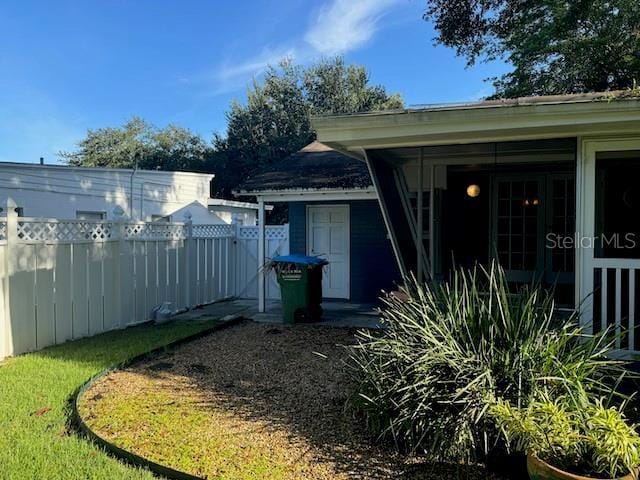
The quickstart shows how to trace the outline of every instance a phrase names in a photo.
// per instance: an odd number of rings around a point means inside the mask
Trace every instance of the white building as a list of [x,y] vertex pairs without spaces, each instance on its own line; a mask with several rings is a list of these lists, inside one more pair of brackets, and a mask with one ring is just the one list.
[[0,205],[5,206],[9,200],[15,202],[19,216],[65,219],[89,219],[96,220],[113,218],[114,207],[119,206],[130,219],[140,221],[165,221],[182,222],[188,209],[194,224],[240,223],[246,225],[256,225],[257,208],[255,204],[210,198],[211,184],[215,175],[198,173],[104,168],[95,168],[6,162],[0,164]]

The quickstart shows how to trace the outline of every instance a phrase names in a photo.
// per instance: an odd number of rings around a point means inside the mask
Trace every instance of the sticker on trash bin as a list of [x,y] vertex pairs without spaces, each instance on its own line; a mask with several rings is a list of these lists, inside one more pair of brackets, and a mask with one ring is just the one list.
[[289,270],[285,272],[281,272],[281,279],[285,281],[298,281],[301,279],[302,275],[302,271],[300,270]]

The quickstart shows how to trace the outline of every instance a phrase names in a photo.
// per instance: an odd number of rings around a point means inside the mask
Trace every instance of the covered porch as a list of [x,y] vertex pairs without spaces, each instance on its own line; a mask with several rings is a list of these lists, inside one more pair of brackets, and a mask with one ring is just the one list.
[[317,118],[314,123],[321,141],[358,157],[368,165],[401,273],[413,273],[420,281],[446,281],[454,268],[499,261],[514,286],[535,281],[555,290],[557,304],[566,309],[579,308],[581,321],[589,333],[612,327],[618,332],[617,347],[628,352],[640,351],[640,340],[636,332],[640,309],[636,285],[640,280],[640,149],[640,106],[637,98],[611,94],[521,99],[514,101],[430,107],[393,113]]
[[[256,173],[239,186],[234,193],[239,196],[250,196],[257,199],[259,207],[259,225],[264,225],[264,205],[273,204],[286,211],[289,235],[289,253],[295,254],[321,256],[329,262],[323,269],[322,291],[326,317],[339,310],[344,314],[354,310],[345,306],[377,304],[382,291],[392,290],[401,280],[367,164],[317,142],[313,142],[297,152],[282,159],[264,171]],[[265,275],[262,271],[259,276],[258,295],[258,308],[265,318],[279,317],[280,313],[269,302],[265,290]],[[264,229],[258,228],[258,263],[263,266],[268,254]]]

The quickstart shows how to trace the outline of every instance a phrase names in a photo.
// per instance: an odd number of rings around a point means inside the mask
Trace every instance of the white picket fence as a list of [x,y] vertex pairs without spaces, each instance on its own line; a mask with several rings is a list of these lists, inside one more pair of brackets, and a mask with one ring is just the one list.
[[[10,216],[0,219],[0,358],[147,321],[154,307],[169,301],[175,311],[232,297],[256,298],[257,294],[257,242],[258,228],[233,225],[197,225],[174,223],[134,223],[123,221],[51,220]],[[288,226],[266,226],[267,256],[288,253]],[[279,296],[277,285],[271,277],[268,292],[273,299]]]

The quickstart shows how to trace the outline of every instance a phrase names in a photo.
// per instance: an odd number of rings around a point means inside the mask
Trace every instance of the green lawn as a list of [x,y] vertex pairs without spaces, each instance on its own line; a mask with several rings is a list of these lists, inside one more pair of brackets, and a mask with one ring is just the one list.
[[42,351],[9,359],[0,365],[0,477],[4,480],[45,479],[153,479],[150,472],[129,467],[108,456],[91,443],[67,431],[69,399],[73,392],[94,374],[109,366],[215,325],[215,320],[153,326],[148,325],[116,331],[50,348]]

